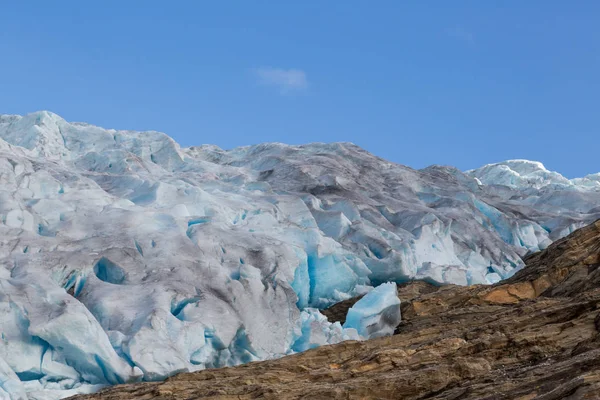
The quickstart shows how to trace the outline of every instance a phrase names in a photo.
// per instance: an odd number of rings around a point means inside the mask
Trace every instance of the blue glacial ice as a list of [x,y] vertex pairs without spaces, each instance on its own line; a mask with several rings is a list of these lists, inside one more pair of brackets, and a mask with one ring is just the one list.
[[322,345],[338,343],[345,340],[361,340],[365,338],[360,336],[355,328],[345,328],[338,322],[330,323],[325,316],[320,313],[318,309],[308,308],[301,312],[301,318],[300,333],[291,346],[292,352],[302,352]]
[[[419,171],[383,160],[350,143],[288,145],[273,143],[224,150],[212,145],[183,148],[165,134],[105,129],[83,123],[71,123],[48,111],[21,116],[0,115],[0,397],[55,399],[121,382],[163,379],[175,373],[268,359],[340,340],[365,338],[391,333],[395,314],[383,310],[393,306],[392,285],[420,278],[436,284],[488,284],[510,276],[522,266],[521,256],[544,248],[553,241],[600,217],[600,174],[570,180],[534,161],[512,160],[465,172],[450,167],[432,166]],[[344,327],[326,320],[317,310],[365,293]]]
[[370,339],[378,337],[392,335],[401,320],[400,304],[400,300],[397,295],[397,288],[395,283],[389,282],[378,286],[363,297],[349,309],[343,329],[355,329],[361,338]]

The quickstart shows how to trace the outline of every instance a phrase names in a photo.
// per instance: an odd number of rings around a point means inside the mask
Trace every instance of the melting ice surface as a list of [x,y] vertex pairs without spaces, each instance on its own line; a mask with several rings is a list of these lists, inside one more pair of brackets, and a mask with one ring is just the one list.
[[[290,146],[275,143],[225,150],[210,145],[183,149],[163,133],[108,130],[82,123],[69,123],[53,113],[39,112],[24,116],[0,116],[0,398],[54,399],[120,382],[162,379],[175,373],[272,358],[335,341],[384,334],[393,320],[392,297],[376,295],[392,286],[380,284],[422,279],[438,284],[490,283],[509,276],[523,265],[520,256],[542,249],[551,242],[600,217],[600,174],[569,180],[535,162],[518,160],[489,165],[464,173],[453,168],[434,166],[419,171],[383,160],[349,143]],[[373,305],[357,304],[345,327],[327,322],[317,309],[372,290]]]

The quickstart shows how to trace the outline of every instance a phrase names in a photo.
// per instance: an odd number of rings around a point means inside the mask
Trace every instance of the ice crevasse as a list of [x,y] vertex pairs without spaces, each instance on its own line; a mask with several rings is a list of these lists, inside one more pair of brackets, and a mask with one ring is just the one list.
[[[451,167],[434,166],[418,170],[385,161],[350,143],[291,145],[272,143],[225,150],[211,145],[183,148],[163,133],[113,130],[67,121],[48,111],[21,116],[0,115],[0,398],[54,399],[128,381],[162,379],[176,373],[267,359],[342,340],[368,338],[391,333],[400,317],[394,284],[420,278],[436,284],[464,284],[491,283],[511,275],[522,266],[521,256],[545,248],[549,243],[600,217],[600,179],[598,174],[570,180],[534,161],[513,160],[463,172]],[[330,323],[318,310],[345,299],[366,294],[350,311],[346,324]]]

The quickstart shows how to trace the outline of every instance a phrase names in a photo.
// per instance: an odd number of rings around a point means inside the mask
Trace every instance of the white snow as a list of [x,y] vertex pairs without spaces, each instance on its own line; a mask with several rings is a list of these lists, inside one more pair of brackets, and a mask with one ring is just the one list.
[[[530,161],[507,161],[464,173],[451,167],[433,166],[419,171],[384,161],[349,143],[294,145],[271,143],[225,150],[209,145],[184,149],[163,133],[109,130],[82,123],[70,123],[53,113],[39,112],[23,116],[0,116],[0,397],[54,399],[120,382],[163,379],[175,373],[267,359],[341,340],[371,337],[369,318],[389,318],[382,310],[362,314],[365,321],[351,329],[329,323],[316,309],[368,292],[383,283],[423,279],[439,284],[491,283],[511,275],[523,265],[520,256],[546,247],[549,243],[600,217],[600,174],[569,180]],[[383,324],[378,332],[389,333],[391,324]],[[385,306],[387,297],[375,302]]]
[[526,160],[509,160],[502,162],[493,164],[489,164],[475,170],[467,171],[467,173],[475,177],[484,184],[495,185],[504,185],[513,188],[519,188],[532,187],[536,189],[540,189],[544,187],[549,187],[565,189],[572,188],[577,190],[596,189],[600,189],[600,182],[594,178],[594,175],[590,175],[584,178],[577,178],[570,180],[566,178],[559,173],[547,170],[543,164],[539,162]]

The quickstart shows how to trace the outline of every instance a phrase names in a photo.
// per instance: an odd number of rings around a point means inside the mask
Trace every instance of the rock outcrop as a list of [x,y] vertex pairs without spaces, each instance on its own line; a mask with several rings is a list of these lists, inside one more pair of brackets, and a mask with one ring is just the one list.
[[[415,282],[398,287],[398,291],[402,304],[402,321],[394,336],[361,342],[345,342],[270,361],[252,363],[237,367],[180,374],[160,383],[146,383],[116,386],[93,395],[76,397],[80,399],[256,399],[521,399],[600,399],[600,220],[552,244],[549,248],[526,258],[526,267],[509,279],[490,286],[479,285],[466,287],[452,285],[436,287],[423,282]],[[325,312],[332,320],[340,317],[353,303],[348,301]]]

